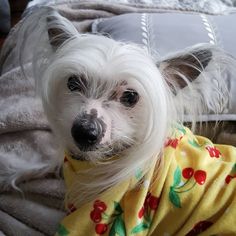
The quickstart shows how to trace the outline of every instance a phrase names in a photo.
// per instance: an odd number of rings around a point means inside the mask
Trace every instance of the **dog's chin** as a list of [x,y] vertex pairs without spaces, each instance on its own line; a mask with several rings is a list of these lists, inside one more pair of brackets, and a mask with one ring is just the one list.
[[128,144],[116,145],[112,146],[114,145],[102,144],[104,145],[89,146],[91,147],[86,146],[80,147],[77,146],[76,150],[71,150],[69,151],[71,155],[74,159],[85,161],[100,161],[109,159],[115,156],[119,156],[130,148],[133,145]]

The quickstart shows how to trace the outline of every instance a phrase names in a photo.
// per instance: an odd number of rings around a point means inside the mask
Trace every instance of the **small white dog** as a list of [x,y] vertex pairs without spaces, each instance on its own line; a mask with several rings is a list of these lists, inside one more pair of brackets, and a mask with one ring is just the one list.
[[[219,50],[208,45],[199,45],[180,53],[157,62],[143,49],[136,45],[122,43],[100,35],[84,34],[80,35],[70,22],[56,13],[46,10],[41,18],[45,24],[44,31],[48,32],[43,41],[36,49],[33,63],[34,73],[38,90],[43,102],[44,109],[53,130],[60,141],[60,145],[72,161],[81,161],[85,163],[91,163],[92,167],[80,172],[75,171],[77,177],[73,179],[74,183],[70,187],[67,198],[73,207],[77,209],[100,197],[101,194],[131,178],[138,169],[142,171],[142,183],[154,165],[159,167],[160,174],[163,166],[160,165],[166,140],[173,135],[173,127],[183,123],[184,118],[192,122],[193,126],[203,112],[221,112],[227,104],[228,91],[225,82],[221,79],[221,72],[230,64],[236,63],[231,58]],[[108,229],[101,222],[91,211],[90,216],[96,224],[96,232],[103,235]],[[105,210],[104,200],[93,204],[95,210],[100,209],[99,217]],[[85,230],[74,235],[92,235]],[[31,22],[34,16],[30,16],[25,27]],[[173,148],[177,146],[173,142],[169,142]],[[180,142],[182,137],[175,142]],[[148,224],[142,228],[148,228]],[[125,233],[129,235],[127,228]],[[199,183],[199,178],[195,178]]]

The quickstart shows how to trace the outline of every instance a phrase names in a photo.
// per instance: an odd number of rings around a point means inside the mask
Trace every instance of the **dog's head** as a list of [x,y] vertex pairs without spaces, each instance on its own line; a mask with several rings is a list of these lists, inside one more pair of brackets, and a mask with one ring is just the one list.
[[[128,148],[142,144],[143,140],[148,139],[154,129],[158,130],[160,138],[164,135],[167,121],[167,102],[166,85],[162,78],[156,66],[152,61],[142,50],[135,46],[127,45],[123,44],[102,36],[88,35],[74,37],[62,46],[56,50],[44,75],[43,94],[43,101],[46,112],[54,130],[60,137],[63,142],[64,147],[70,151],[74,156],[84,159],[93,159],[102,158],[121,153]],[[156,129],[156,121],[164,125]]]
[[[62,18],[54,17],[47,17],[48,27],[48,39],[52,49],[52,53],[46,69],[43,75],[41,91],[45,110],[54,131],[59,136],[63,146],[73,155],[77,158],[95,161],[115,155],[131,153],[138,150],[142,153],[151,153],[160,151],[167,134],[172,123],[176,122],[176,109],[173,99],[178,92],[176,88],[185,87],[188,83],[187,78],[193,80],[198,77],[202,68],[206,66],[211,58],[210,50],[196,50],[188,54],[165,60],[158,66],[146,51],[135,45],[118,42],[106,37],[97,35],[80,35],[64,24],[59,23]],[[166,79],[167,75],[170,70],[179,71],[170,80]]]

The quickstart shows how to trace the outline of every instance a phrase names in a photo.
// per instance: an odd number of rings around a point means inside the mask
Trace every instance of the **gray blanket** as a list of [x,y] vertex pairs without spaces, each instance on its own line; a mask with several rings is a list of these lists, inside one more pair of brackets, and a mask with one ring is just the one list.
[[63,211],[64,184],[63,181],[53,178],[42,179],[37,180],[33,180],[27,183],[21,184],[19,187],[21,188],[21,192],[6,191],[0,195],[0,228],[5,235],[14,236],[34,236],[53,235],[57,228],[57,224],[65,214]]
[[[33,78],[26,79],[22,74],[19,68],[19,63],[14,50],[15,43],[18,33],[18,24],[12,31],[7,40],[1,53],[0,62],[0,71],[2,74],[0,78],[0,188],[0,235],[17,235],[22,236],[53,235],[56,230],[59,221],[64,216],[63,207],[64,185],[62,180],[54,174],[58,171],[54,161],[57,158],[56,153],[57,146],[54,142],[54,137],[50,130],[48,123],[43,113],[41,103],[39,99],[35,97],[34,85]],[[63,15],[73,22],[77,29],[82,32],[89,32],[91,28],[91,23],[96,19],[102,17],[109,17],[115,15],[131,12],[149,12],[176,11],[175,7],[165,6],[161,6],[157,4],[146,4],[142,2],[132,1],[82,1],[78,0],[66,5],[61,0],[58,4],[48,1],[44,1],[46,5],[51,5]],[[199,8],[195,9],[191,9],[187,1],[184,9],[184,0],[177,10],[200,10],[210,13],[217,13],[209,7],[202,8],[200,4],[195,3]],[[228,9],[227,4],[223,5],[223,1],[219,1],[223,11]],[[19,191],[8,188],[11,183],[21,190]],[[47,168],[47,176],[42,176],[40,170]],[[27,173],[27,179],[33,179],[29,182],[25,184],[23,178]],[[25,163],[36,163],[26,170]],[[36,10],[37,5],[28,9],[28,11]],[[20,180],[18,183],[14,181],[16,177]],[[15,176],[16,170],[21,175]],[[212,1],[208,0],[209,6]]]

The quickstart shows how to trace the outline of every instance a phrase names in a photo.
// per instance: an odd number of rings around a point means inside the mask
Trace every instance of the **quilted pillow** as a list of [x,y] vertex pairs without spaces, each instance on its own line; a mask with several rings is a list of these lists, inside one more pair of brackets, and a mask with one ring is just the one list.
[[[116,40],[127,42],[133,42],[141,45],[146,48],[158,58],[164,57],[169,54],[173,54],[174,52],[181,51],[188,47],[201,43],[208,43],[222,48],[236,58],[236,14],[226,15],[211,15],[182,13],[153,13],[149,14],[143,13],[133,13],[131,14],[125,14],[105,19],[99,19],[94,22],[92,26],[92,32],[108,35]],[[229,72],[226,79],[230,90],[230,94],[231,98],[229,102],[228,107],[221,115],[220,120],[236,120],[236,79],[233,74]],[[209,114],[205,120],[214,120],[218,118],[213,114]]]
[[216,45],[231,53],[236,58],[236,49],[235,45],[236,31],[236,14],[226,15],[219,15],[215,16],[200,14],[174,13],[162,13],[144,14],[134,13],[132,14],[125,14],[105,19],[96,20],[93,24],[92,29],[93,32],[107,33],[114,39],[127,42],[127,41],[131,41],[146,46],[157,53],[161,56],[165,56],[166,54],[181,50],[187,47],[200,43],[208,43]]

